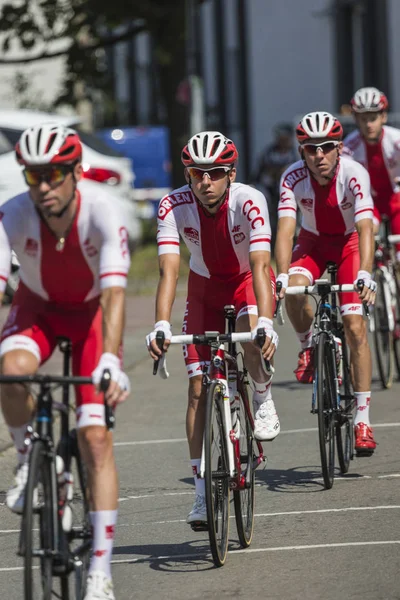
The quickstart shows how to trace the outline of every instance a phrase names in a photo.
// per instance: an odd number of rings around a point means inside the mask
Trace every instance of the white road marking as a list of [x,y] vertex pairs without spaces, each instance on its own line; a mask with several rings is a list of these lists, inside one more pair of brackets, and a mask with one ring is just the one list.
[[[118,442],[114,443],[114,447],[134,446],[139,445],[163,444],[170,443],[180,443],[187,442],[187,438],[174,438],[172,439],[146,440],[125,442]],[[284,430],[280,432],[280,436],[287,434],[299,434],[318,431],[318,427],[313,427],[309,428],[296,429],[288,430]],[[394,422],[392,423],[383,423],[373,424],[373,428],[381,428],[400,427],[400,422]]]
[[149,494],[143,495],[131,496],[120,498],[119,497],[118,502],[123,502],[128,500],[139,499],[170,496],[192,495],[194,494],[194,491],[186,492],[175,492],[159,494]]
[[[400,509],[400,505],[377,505],[379,506],[351,507],[321,509],[309,510],[287,511],[267,513],[257,513],[254,515],[256,518],[265,517],[290,516],[308,514],[338,513],[345,512],[371,511]],[[150,523],[156,525],[161,524],[167,524],[186,523],[186,519],[178,519],[174,520],[153,521]],[[124,527],[124,528],[133,526],[142,525],[148,526],[148,523],[138,522],[139,523],[132,522],[134,523],[118,523],[117,528]],[[19,533],[21,530],[12,529],[8,530],[0,530],[0,534],[15,533]],[[234,520],[234,514],[229,517]]]
[[[400,540],[381,540],[383,541],[350,542],[323,544],[318,544],[291,546],[283,546],[267,548],[255,548],[239,549],[230,551],[231,558],[237,554],[247,553],[246,554],[252,553],[275,552],[323,549],[338,548],[354,547],[371,546],[400,545]],[[191,553],[145,557],[121,559],[112,560],[111,564],[115,565],[122,564],[129,564],[162,561],[171,561],[185,559],[199,559],[197,558],[207,559],[211,556],[209,552],[195,552]],[[7,567],[0,568],[0,572],[23,571],[24,567]]]

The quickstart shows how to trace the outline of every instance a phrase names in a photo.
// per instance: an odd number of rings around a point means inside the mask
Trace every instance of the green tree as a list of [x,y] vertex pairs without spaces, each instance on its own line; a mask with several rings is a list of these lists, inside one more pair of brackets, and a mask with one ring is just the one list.
[[[0,12],[0,34],[2,38],[2,49],[5,57],[0,64],[35,62],[53,56],[67,55],[67,75],[60,101],[72,101],[74,87],[77,81],[84,81],[88,86],[101,89],[108,94],[112,93],[105,72],[98,59],[101,50],[120,41],[131,39],[136,33],[147,30],[151,33],[154,46],[154,58],[160,84],[160,92],[165,106],[171,137],[171,152],[173,167],[173,180],[175,184],[182,183],[182,172],[179,159],[181,147],[188,135],[189,105],[179,100],[179,91],[186,76],[186,19],[189,0],[112,0],[21,0],[17,2],[9,0],[4,3]],[[7,58],[7,54],[12,47],[29,51],[29,57],[22,60]],[[62,49],[53,50],[55,42]]]

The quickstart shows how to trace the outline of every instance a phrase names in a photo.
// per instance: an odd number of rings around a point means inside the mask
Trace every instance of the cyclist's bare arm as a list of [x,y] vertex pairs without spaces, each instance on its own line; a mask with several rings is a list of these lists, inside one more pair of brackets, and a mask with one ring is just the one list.
[[270,253],[266,251],[254,251],[249,253],[249,260],[253,278],[253,287],[257,302],[258,314],[259,317],[273,318],[273,309],[272,311],[273,302],[270,275]]
[[[374,236],[373,223],[372,219],[362,219],[355,224],[359,237],[360,268],[360,271],[365,271],[368,273],[372,273],[374,253]],[[368,303],[374,300],[375,294],[373,291],[364,286],[359,298]]]
[[[283,217],[278,220],[277,236],[275,246],[275,255],[277,267],[277,274],[287,274],[289,270],[292,257],[293,242],[296,229],[296,219],[289,217]],[[280,294],[280,298],[284,298],[284,291],[282,290]]]
[[[160,275],[156,297],[156,307],[155,322],[164,321],[170,322],[173,304],[175,299],[177,283],[179,275],[180,254],[164,254],[159,256],[159,269]],[[150,344],[150,354],[154,359],[161,355],[161,351],[158,347],[154,339]],[[169,342],[167,339],[164,344],[164,351],[168,350]]]

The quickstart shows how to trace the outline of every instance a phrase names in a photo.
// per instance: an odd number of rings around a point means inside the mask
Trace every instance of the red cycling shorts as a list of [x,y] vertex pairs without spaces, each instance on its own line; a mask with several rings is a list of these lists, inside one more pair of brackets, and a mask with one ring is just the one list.
[[[390,223],[390,230],[393,235],[400,235],[400,193],[393,193],[386,201],[379,197],[374,199],[374,223],[378,225],[381,221],[383,215],[388,218]],[[396,243],[395,248],[398,255],[400,254],[400,243]]]
[[[103,344],[102,337],[102,313],[98,297],[88,302],[77,305],[67,304],[63,305],[46,302],[21,283],[15,296],[6,322],[1,335],[0,356],[12,350],[25,350],[35,355],[40,365],[44,364],[51,356],[57,344],[57,337],[68,337],[72,343],[72,371],[75,376],[91,376],[92,371],[96,368],[102,353]],[[77,410],[77,426],[81,427],[89,425],[105,425],[103,394],[97,394],[93,385],[75,386]]]
[[[205,278],[190,271],[188,282],[188,291],[182,333],[187,334],[199,334],[209,331],[225,332],[224,305],[234,305],[236,313],[236,318],[249,314],[257,315],[257,305],[252,282],[252,275],[250,271],[235,278],[227,281]],[[210,361],[210,348],[206,346],[187,345],[182,347],[189,377],[201,374],[203,365]],[[273,302],[275,302],[275,276],[271,268],[270,275],[273,292]]]
[[[322,276],[326,268],[326,262],[331,261],[338,265],[337,284],[353,284],[360,268],[359,239],[357,232],[344,236],[335,235],[331,236],[325,235],[316,235],[305,230],[301,229],[293,252],[289,275],[299,274],[307,277],[311,284]],[[356,291],[352,292],[339,294],[339,299],[342,315],[353,314],[362,314],[362,305]]]

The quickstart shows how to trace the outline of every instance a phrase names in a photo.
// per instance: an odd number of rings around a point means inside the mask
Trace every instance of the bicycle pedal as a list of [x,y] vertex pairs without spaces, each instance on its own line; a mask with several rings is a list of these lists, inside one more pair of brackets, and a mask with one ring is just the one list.
[[368,457],[372,456],[374,454],[374,450],[364,449],[359,449],[361,450],[356,450],[355,453],[357,458]]
[[194,522],[190,524],[193,531],[195,532],[199,532],[208,531],[208,523],[198,521],[200,522]]

